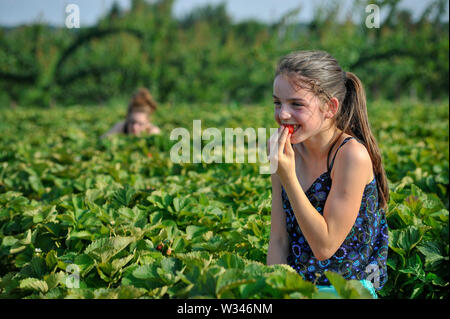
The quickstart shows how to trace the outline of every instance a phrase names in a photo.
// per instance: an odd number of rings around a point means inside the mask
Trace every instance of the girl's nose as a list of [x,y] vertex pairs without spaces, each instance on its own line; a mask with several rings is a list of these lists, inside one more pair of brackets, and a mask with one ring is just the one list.
[[282,107],[280,113],[279,117],[281,118],[279,119],[285,120],[289,119],[291,117],[290,113],[286,110],[287,109]]

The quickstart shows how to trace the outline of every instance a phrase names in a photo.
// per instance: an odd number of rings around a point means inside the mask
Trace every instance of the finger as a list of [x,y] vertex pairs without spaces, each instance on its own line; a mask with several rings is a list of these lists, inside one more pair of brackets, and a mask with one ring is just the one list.
[[294,155],[294,151],[291,143],[291,134],[288,134],[286,145],[285,151],[287,155],[291,156]]
[[288,134],[288,130],[285,126],[280,137],[279,141],[278,150],[279,154],[283,154],[284,153],[283,151],[285,147],[286,141]]

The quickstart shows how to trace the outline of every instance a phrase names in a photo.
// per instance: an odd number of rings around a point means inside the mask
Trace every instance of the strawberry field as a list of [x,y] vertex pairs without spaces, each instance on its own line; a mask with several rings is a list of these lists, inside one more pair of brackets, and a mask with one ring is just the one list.
[[[153,119],[164,134],[146,137],[117,136],[104,140],[98,138],[125,115],[125,103],[113,102],[106,106],[0,109],[0,136],[0,298],[330,298],[287,266],[265,266],[270,228],[271,193],[270,175],[259,174],[259,164],[237,163],[172,163],[169,150],[176,142],[169,139],[172,128],[183,127],[192,132],[193,120],[201,120],[203,129],[215,127],[223,133],[226,128],[275,128],[272,106],[220,105],[161,105]],[[379,293],[380,298],[448,298],[449,278],[449,200],[449,124],[448,103],[424,103],[405,100],[400,102],[377,101],[369,104],[369,119],[381,150],[390,188],[390,200],[387,215],[389,234],[388,282]],[[370,298],[369,294],[357,281],[345,281],[339,274],[327,273],[341,298]]]

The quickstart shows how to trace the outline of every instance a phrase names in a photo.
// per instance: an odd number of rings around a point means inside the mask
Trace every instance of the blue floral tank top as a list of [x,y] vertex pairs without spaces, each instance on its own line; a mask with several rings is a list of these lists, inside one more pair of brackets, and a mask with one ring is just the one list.
[[[282,195],[283,207],[286,214],[286,219],[290,248],[287,261],[304,279],[313,282],[318,285],[331,285],[324,274],[327,270],[339,273],[346,279],[367,280],[371,281],[377,291],[381,289],[387,280],[388,229],[384,210],[378,206],[378,194],[375,176],[372,181],[365,186],[359,212],[354,225],[342,244],[332,257],[326,260],[320,261],[315,258],[298,224],[286,193],[282,186]],[[330,174],[337,152],[352,137],[348,137],[339,146],[327,171],[317,178],[305,193],[311,203],[321,215],[332,184]]]

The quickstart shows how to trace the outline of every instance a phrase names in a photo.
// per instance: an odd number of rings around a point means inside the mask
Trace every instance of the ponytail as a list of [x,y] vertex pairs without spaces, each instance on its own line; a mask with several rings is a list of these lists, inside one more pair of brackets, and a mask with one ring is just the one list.
[[345,80],[346,94],[342,105],[342,109],[337,118],[338,128],[344,132],[357,138],[365,145],[373,164],[374,172],[376,178],[379,197],[379,204],[381,208],[386,209],[389,198],[389,190],[386,175],[381,160],[381,154],[376,141],[372,133],[368,119],[365,91],[359,78],[353,72],[344,72]]

